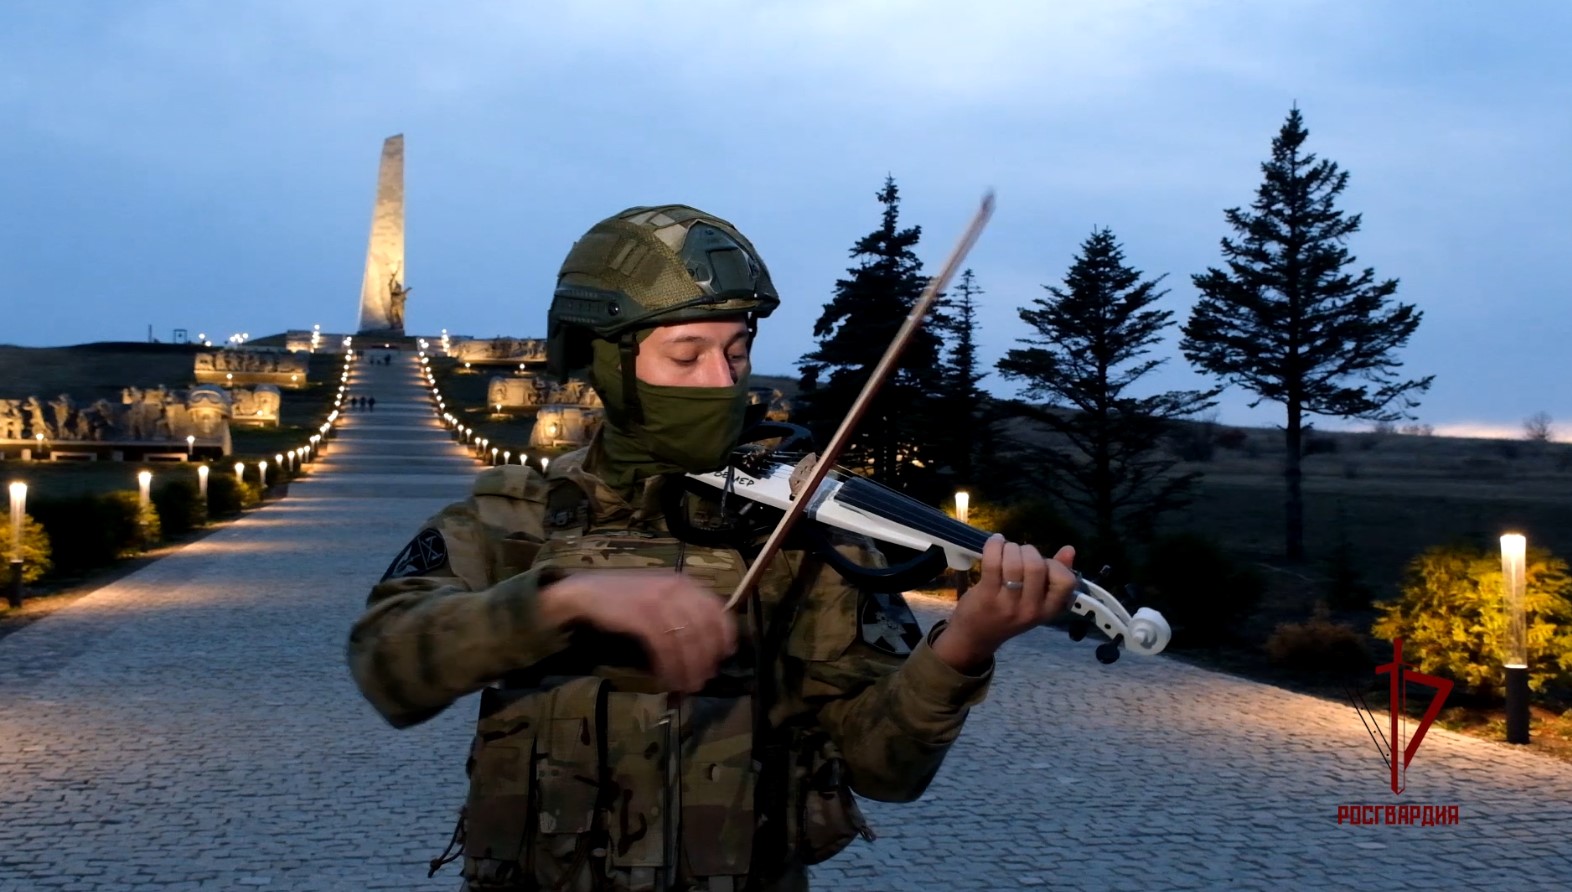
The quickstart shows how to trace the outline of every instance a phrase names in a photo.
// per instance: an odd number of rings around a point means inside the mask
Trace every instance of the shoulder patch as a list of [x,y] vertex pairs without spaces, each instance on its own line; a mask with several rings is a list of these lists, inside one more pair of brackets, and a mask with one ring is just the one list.
[[908,656],[923,638],[923,633],[913,613],[900,594],[863,592],[860,599],[858,620],[860,636],[864,643],[882,652],[898,656]]
[[389,566],[381,581],[392,579],[423,575],[446,565],[449,559],[445,541],[437,529],[427,528],[420,531],[404,548]]

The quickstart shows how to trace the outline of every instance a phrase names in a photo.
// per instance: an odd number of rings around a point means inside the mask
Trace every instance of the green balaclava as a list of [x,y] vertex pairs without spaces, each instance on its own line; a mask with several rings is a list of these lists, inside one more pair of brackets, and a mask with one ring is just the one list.
[[[592,343],[593,358],[590,368],[590,382],[606,408],[602,439],[606,465],[595,469],[613,487],[623,488],[649,477],[668,473],[713,471],[721,467],[742,433],[749,398],[748,381],[745,376],[729,387],[700,387],[652,385],[624,374],[621,347],[616,343],[596,338]],[[625,380],[634,380],[641,419],[633,419],[625,392]],[[650,335],[651,329],[644,329],[635,336],[640,343]]]

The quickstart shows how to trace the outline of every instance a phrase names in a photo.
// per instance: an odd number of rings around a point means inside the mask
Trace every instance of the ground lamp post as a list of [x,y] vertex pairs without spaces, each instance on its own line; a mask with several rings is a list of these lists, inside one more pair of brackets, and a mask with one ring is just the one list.
[[288,469],[285,464],[284,457],[282,454],[276,454],[274,465],[278,468],[281,475],[285,473]]
[[[955,499],[956,519],[963,524],[967,524],[969,517],[969,493],[964,490],[956,490]],[[958,596],[964,594],[969,575],[968,571],[957,570],[953,571],[955,588]]]
[[257,463],[259,472],[259,479],[261,486],[265,489],[267,485],[267,478],[266,473],[268,465],[267,460],[262,460]]
[[37,443],[37,453],[40,458],[44,455],[45,449],[45,435],[42,433],[35,434],[35,439]]
[[1526,538],[1520,534],[1508,534],[1501,537],[1503,580],[1503,597],[1506,626],[1503,651],[1506,679],[1506,717],[1507,739],[1508,743],[1529,744],[1529,693],[1527,663],[1525,599],[1526,589]]
[[491,458],[490,463],[494,467],[497,463],[497,456],[499,451],[498,447],[490,447]]
[[150,504],[150,490],[152,475],[151,471],[143,470],[138,473],[137,477],[139,485],[139,495],[140,507],[145,511]]
[[8,591],[8,603],[11,608],[20,608],[22,604],[23,587],[22,578],[23,567],[22,548],[22,527],[25,511],[27,484],[22,482],[12,482],[9,487],[12,547],[10,565],[10,577]]
[[185,438],[188,447],[187,456],[188,460],[193,457],[195,436],[193,435],[187,435]]
[[243,462],[235,462],[234,469],[235,475],[237,482],[243,482],[245,466]]
[[205,507],[206,506],[208,494],[208,481],[210,470],[208,466],[205,464],[198,467],[199,499]]

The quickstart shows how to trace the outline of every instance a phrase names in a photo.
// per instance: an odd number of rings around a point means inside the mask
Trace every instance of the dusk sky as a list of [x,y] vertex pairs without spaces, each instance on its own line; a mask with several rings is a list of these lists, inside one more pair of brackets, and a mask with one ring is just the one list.
[[[732,220],[757,244],[785,300],[754,349],[757,372],[791,375],[854,242],[879,222],[875,193],[888,173],[902,189],[902,222],[924,227],[919,253],[935,271],[986,188],[997,190],[998,211],[969,261],[983,290],[981,349],[990,366],[1025,332],[1015,310],[1058,281],[1093,228],[1110,226],[1133,266],[1168,279],[1164,304],[1182,322],[1197,296],[1189,277],[1219,263],[1224,208],[1250,204],[1273,136],[1296,102],[1310,132],[1307,148],[1351,173],[1340,207],[1364,216],[1349,249],[1425,314],[1403,357],[1406,375],[1437,375],[1416,415],[1445,433],[1487,429],[1518,436],[1523,418],[1543,409],[1572,440],[1572,402],[1563,385],[1572,314],[1563,267],[1572,236],[1572,3],[1544,2],[881,2],[870,0],[597,3],[205,2],[77,3],[7,0],[0,20],[0,343],[38,346],[170,336],[172,331],[267,334],[295,328],[353,331],[382,139],[406,135],[408,330],[420,334],[541,336],[556,270],[572,241],[595,221],[630,205],[688,203]],[[1231,388],[1219,409],[1227,423],[1274,424],[1282,411]],[[1178,354],[1176,325],[1148,390],[1204,385]],[[1006,396],[1016,388],[995,373],[983,385]]]

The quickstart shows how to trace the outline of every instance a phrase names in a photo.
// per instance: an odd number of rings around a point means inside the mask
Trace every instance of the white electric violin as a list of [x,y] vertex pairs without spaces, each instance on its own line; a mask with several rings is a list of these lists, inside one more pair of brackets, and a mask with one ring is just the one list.
[[[943,569],[970,570],[991,534],[963,523],[930,506],[866,478],[836,469],[829,471],[801,510],[806,520],[862,534],[874,540],[922,552],[916,558],[891,568],[868,568],[855,564],[831,546],[813,550],[858,586],[894,592],[934,579]],[[1146,656],[1161,652],[1172,638],[1169,625],[1159,612],[1141,606],[1132,615],[1111,593],[1079,575],[1071,613],[1070,637],[1078,641],[1093,627],[1110,639],[1097,647],[1096,656],[1104,664],[1117,661],[1121,647]],[[735,496],[785,512],[800,498],[815,457],[810,455],[795,464],[779,460],[780,453],[761,449],[751,453],[739,453],[728,467],[714,472],[687,475],[689,480],[720,490],[727,498]],[[808,535],[814,535],[814,524],[805,525]]]

